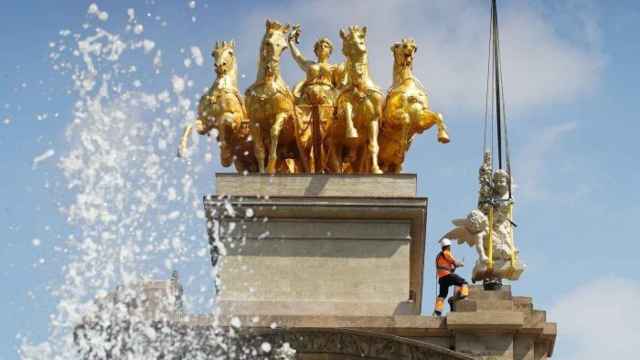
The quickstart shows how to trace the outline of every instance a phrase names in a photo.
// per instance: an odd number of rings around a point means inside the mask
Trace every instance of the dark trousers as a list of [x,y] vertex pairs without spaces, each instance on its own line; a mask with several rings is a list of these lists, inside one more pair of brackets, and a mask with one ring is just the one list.
[[442,298],[446,298],[448,294],[449,287],[453,285],[458,286],[462,286],[463,284],[467,284],[466,280],[454,273],[450,273],[450,274],[440,278],[438,282],[439,282],[439,294],[438,296]]

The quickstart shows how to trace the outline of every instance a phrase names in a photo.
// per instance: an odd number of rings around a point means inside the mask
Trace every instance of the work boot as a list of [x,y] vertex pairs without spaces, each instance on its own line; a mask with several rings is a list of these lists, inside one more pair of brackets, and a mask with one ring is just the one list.
[[442,312],[444,308],[444,298],[439,297],[436,299],[435,308],[433,314],[433,316],[437,316],[438,317],[442,316]]
[[460,290],[460,299],[463,299],[468,297],[469,295],[469,289],[468,284],[463,284]]

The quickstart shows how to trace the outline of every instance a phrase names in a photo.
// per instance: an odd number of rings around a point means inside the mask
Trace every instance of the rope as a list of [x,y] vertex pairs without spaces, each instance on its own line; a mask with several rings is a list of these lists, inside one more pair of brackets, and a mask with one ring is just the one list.
[[487,75],[486,79],[485,100],[485,107],[483,129],[483,141],[482,154],[487,150],[487,129],[489,105],[489,92],[491,73],[491,39],[492,41],[491,32],[491,22],[490,25],[490,36],[488,44],[487,63]]
[[497,128],[498,156],[498,161],[499,169],[502,169],[502,137],[501,110],[502,112],[501,102],[500,71],[499,67],[500,65],[498,51],[499,53],[499,35],[498,20],[496,0],[492,0],[492,15],[493,35],[494,53],[493,51],[494,59],[494,65],[495,69],[494,74],[495,79],[496,101],[496,112],[497,116],[496,120]]
[[[504,135],[505,148],[506,168],[508,175],[509,173],[508,184],[508,189],[509,199],[512,199],[512,172],[511,165],[509,144],[508,137],[507,115],[506,112],[506,103],[504,99],[504,82],[502,79],[502,71],[500,65],[500,78],[503,90],[501,94],[502,94],[503,117]],[[497,50],[500,51],[499,45]]]
[[512,269],[515,268],[516,257],[517,255],[515,251],[514,240],[514,235],[512,222],[513,218],[513,205],[511,202],[509,205],[509,218],[510,222],[509,226],[510,232],[508,239],[510,247],[514,250],[513,251],[511,258],[511,265]]
[[493,65],[493,59],[491,50],[493,41],[493,12],[491,16],[490,27],[490,32],[489,44],[490,46],[488,67],[490,68],[490,74],[486,80],[491,84],[490,93],[490,98],[489,100],[491,108],[490,135],[491,133],[491,148],[490,152],[491,156],[491,166],[492,170],[495,166],[494,165],[495,157],[493,156],[495,148],[494,145],[494,130],[495,124],[493,120],[495,117],[495,83],[491,80],[494,76],[495,67],[491,65]]
[[[495,88],[493,82],[491,82],[490,95],[489,94],[490,112],[489,130],[490,136],[490,144],[491,164],[491,168],[494,169],[494,155],[493,157],[494,151],[494,133],[495,123],[493,120],[495,117],[495,104],[494,100],[495,92]],[[493,68],[491,68],[490,74],[490,78],[494,77],[493,76]]]

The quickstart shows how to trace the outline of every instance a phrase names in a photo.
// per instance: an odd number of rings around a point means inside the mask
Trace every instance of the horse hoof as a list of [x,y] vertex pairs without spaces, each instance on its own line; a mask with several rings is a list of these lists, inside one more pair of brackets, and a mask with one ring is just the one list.
[[443,144],[446,144],[450,142],[450,140],[449,136],[447,132],[443,130],[444,131],[439,131],[438,136],[438,141]]

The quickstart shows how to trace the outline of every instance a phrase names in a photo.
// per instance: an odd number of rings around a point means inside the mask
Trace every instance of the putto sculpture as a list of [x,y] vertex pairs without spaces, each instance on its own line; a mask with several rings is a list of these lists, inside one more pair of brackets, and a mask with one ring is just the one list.
[[476,249],[480,262],[485,263],[489,260],[486,254],[484,241],[488,228],[488,219],[480,210],[474,209],[464,218],[451,220],[455,228],[444,235],[443,238],[457,240],[459,244],[465,243]]
[[[329,38],[321,38],[313,45],[317,61],[306,60],[297,46],[301,32],[299,24],[293,26],[268,19],[260,47],[256,81],[246,90],[244,100],[237,87],[237,66],[233,42],[217,42],[213,52],[217,78],[209,90],[200,100],[197,120],[185,128],[179,147],[179,156],[185,156],[193,127],[200,135],[208,134],[216,128],[222,166],[229,167],[233,162],[238,172],[283,173],[351,173],[364,174],[399,173],[414,136],[436,125],[438,139],[442,144],[450,141],[442,115],[430,110],[426,91],[411,72],[417,46],[414,40],[404,39],[391,47],[394,56],[393,83],[386,97],[370,76],[366,43],[367,27],[354,25],[339,30],[345,62],[333,65],[329,59],[334,47]],[[290,90],[280,74],[280,58],[287,48],[291,49],[293,58],[307,77]]]
[[478,208],[471,211],[465,219],[456,219],[452,221],[456,227],[442,237],[458,240],[459,244],[466,243],[476,249],[478,253],[478,258],[472,272],[472,281],[483,281],[486,287],[491,288],[500,287],[502,279],[518,280],[525,268],[519,259],[519,252],[514,244],[513,200],[509,191],[510,176],[507,172],[501,169],[494,171],[491,166],[491,157],[489,152],[484,154],[483,163],[479,170],[480,190],[479,188]]

